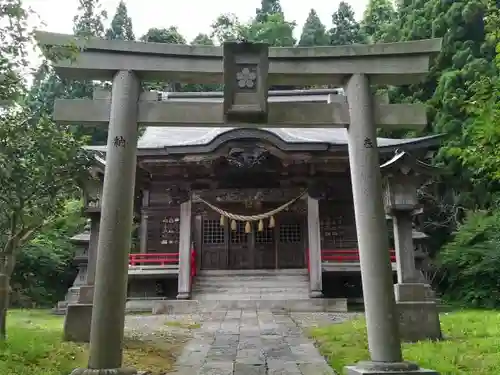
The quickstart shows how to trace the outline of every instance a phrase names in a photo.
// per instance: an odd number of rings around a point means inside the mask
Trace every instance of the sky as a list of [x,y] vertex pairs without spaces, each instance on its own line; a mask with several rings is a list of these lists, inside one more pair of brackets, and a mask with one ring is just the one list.
[[[139,38],[151,27],[166,28],[176,25],[183,36],[190,42],[200,32],[209,34],[212,22],[222,13],[234,13],[243,22],[248,20],[255,15],[255,9],[260,6],[260,0],[182,0],[178,1],[160,0],[125,0],[129,13],[133,21],[134,32]],[[25,5],[29,6],[38,16],[37,25],[41,21],[45,25],[40,28],[46,31],[64,33],[72,33],[72,21],[78,7],[78,0],[24,0]],[[311,8],[315,9],[323,22],[329,29],[331,22],[331,15],[337,8],[340,0],[280,0],[287,20],[297,22],[296,37],[299,37],[302,26]],[[350,3],[356,14],[356,18],[360,20],[368,0],[351,0]],[[120,0],[101,0],[103,9],[107,11],[110,19],[114,14]]]

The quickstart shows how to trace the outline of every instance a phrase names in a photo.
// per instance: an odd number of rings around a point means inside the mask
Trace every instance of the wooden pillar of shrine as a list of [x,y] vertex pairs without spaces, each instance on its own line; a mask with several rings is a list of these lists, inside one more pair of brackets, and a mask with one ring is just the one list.
[[307,198],[307,211],[308,233],[308,261],[310,285],[310,296],[313,298],[318,298],[323,296],[322,291],[322,276],[321,253],[320,219],[319,218],[319,201],[308,195]]
[[149,190],[144,190],[143,193],[142,203],[141,216],[140,227],[139,229],[140,253],[147,253],[148,239],[148,222],[149,218],[147,210],[149,206]]
[[180,218],[179,241],[179,263],[178,286],[178,292],[177,299],[189,299],[191,292],[191,210],[192,203],[190,199],[187,201],[180,204]]

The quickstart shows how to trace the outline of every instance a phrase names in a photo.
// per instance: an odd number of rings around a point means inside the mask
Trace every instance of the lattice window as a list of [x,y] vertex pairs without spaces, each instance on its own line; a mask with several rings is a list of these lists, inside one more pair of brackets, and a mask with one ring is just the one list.
[[245,232],[245,229],[246,223],[237,221],[236,224],[236,230],[231,230],[230,233],[230,242],[233,244],[240,244],[247,243],[248,239],[248,233]]
[[269,244],[274,242],[274,228],[264,227],[262,231],[258,231],[258,229],[255,233],[255,242],[259,244]]
[[179,243],[180,225],[180,217],[167,216],[162,220],[161,243],[165,245],[173,245]]
[[202,230],[203,244],[225,244],[225,231],[224,227],[220,225],[220,220],[208,219],[204,219],[203,222]]
[[280,225],[279,238],[281,243],[298,243],[302,242],[302,228],[300,223],[283,223]]

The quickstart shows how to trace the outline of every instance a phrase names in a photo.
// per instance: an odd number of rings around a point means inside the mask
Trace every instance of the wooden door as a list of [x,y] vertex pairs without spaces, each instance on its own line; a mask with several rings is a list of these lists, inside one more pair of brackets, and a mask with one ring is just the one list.
[[276,260],[277,258],[277,251],[275,237],[275,228],[269,228],[266,224],[262,231],[258,231],[258,223],[255,223],[253,230],[254,240],[253,242],[254,246],[255,268],[260,269],[275,269],[277,266]]
[[229,229],[229,269],[253,269],[255,264],[254,259],[254,253],[252,243],[252,238],[251,233],[246,233],[245,228],[246,222],[236,222],[236,230]]
[[278,268],[306,268],[305,258],[306,244],[307,239],[306,232],[306,220],[305,215],[291,212],[289,213],[284,213],[278,217]]
[[228,265],[227,248],[227,232],[226,227],[220,225],[220,218],[214,215],[210,216],[202,217],[201,232],[201,269],[209,270],[212,269],[227,269]]

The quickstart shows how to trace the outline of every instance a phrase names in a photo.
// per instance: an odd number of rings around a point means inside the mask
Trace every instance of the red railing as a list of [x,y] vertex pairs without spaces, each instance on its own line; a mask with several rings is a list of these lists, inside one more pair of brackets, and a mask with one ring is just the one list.
[[193,249],[191,249],[190,264],[190,269],[191,285],[193,280],[193,279],[196,275],[197,270],[196,267],[196,251]]
[[[326,249],[321,251],[321,256],[322,262],[359,262],[359,249]],[[393,249],[389,250],[391,262],[396,262],[395,250]]]
[[129,266],[146,265],[156,265],[160,266],[171,265],[175,265],[179,263],[179,253],[137,253],[129,255]]

